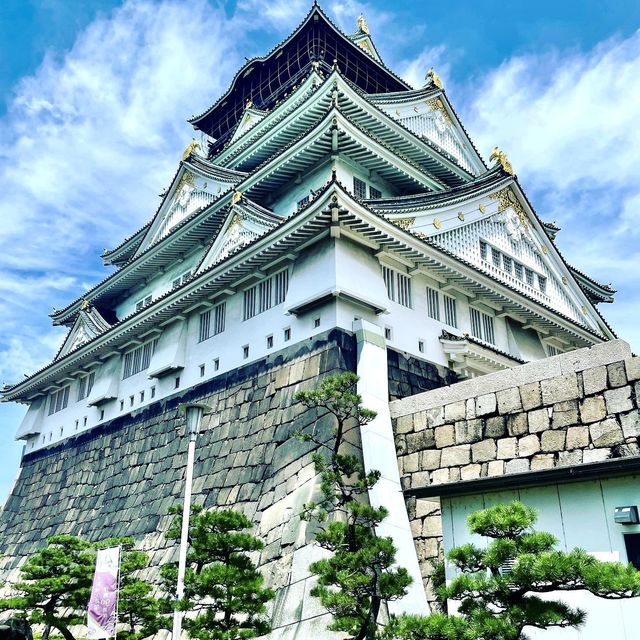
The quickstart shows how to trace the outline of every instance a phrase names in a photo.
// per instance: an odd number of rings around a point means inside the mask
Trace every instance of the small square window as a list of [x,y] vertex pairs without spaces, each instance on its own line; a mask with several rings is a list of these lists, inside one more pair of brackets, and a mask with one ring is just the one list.
[[174,384],[174,388],[179,388],[180,384],[180,378],[179,376],[175,378]]
[[220,362],[219,363],[219,358],[215,358],[213,362],[214,367],[214,371],[218,371],[219,370],[219,366]]
[[316,328],[320,327],[320,317],[316,317],[314,320],[314,328]]
[[143,401],[144,403],[145,395],[145,391],[141,391],[139,395],[141,404]]
[[152,386],[150,390],[151,392],[151,397],[152,399],[155,398],[156,389],[155,386]]
[[120,411],[123,411],[124,409],[124,400],[120,400]]
[[284,331],[284,341],[286,342],[290,340],[291,338],[291,329],[289,328],[285,328]]
[[420,340],[418,342],[418,348],[419,352],[424,353],[424,341]]
[[390,327],[385,327],[384,332],[386,341],[387,340],[391,340],[392,338],[392,328]]
[[244,347],[243,345],[243,358],[246,359],[249,357],[249,345],[245,345]]
[[273,339],[273,335],[269,335],[266,339],[267,348],[270,349],[273,347],[274,343]]
[[134,404],[134,397],[132,394],[129,398],[130,404],[130,406],[133,406]]
[[205,375],[205,371],[206,369],[204,364],[201,364],[199,368],[200,372],[200,377],[204,377]]

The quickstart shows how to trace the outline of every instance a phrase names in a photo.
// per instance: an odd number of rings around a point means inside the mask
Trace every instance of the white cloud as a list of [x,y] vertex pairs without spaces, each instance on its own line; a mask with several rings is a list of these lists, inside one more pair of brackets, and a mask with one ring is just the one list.
[[639,295],[636,278],[640,257],[636,246],[640,217],[640,63],[640,31],[625,39],[611,39],[586,52],[559,51],[511,58],[480,80],[476,78],[463,87],[452,87],[453,102],[462,93],[461,109],[467,129],[486,158],[494,144],[506,151],[542,219],[557,220],[563,229],[557,241],[572,264],[603,282],[610,282],[619,287],[618,304],[601,307],[621,336],[640,346],[640,330],[629,312],[630,298],[637,300]]

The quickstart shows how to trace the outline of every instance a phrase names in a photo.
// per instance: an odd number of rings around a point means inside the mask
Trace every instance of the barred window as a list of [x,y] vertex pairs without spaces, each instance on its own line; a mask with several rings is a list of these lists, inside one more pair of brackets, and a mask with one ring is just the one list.
[[439,293],[437,290],[430,287],[426,287],[427,295],[427,314],[429,317],[439,321],[440,317]]
[[308,204],[310,200],[310,196],[305,196],[297,202],[297,208],[298,210],[302,208]]
[[487,255],[488,247],[487,243],[481,240],[480,243],[480,251],[481,259],[486,260],[487,260]]
[[185,283],[190,279],[192,272],[189,270],[179,276],[172,281],[172,289],[175,289]]
[[353,180],[354,188],[354,196],[359,199],[366,199],[367,195],[367,186],[365,182],[358,178],[354,176]]
[[457,313],[456,300],[454,297],[444,294],[443,295],[444,307],[445,323],[450,326],[457,327]]
[[472,307],[470,308],[471,328],[471,332],[473,336],[486,342],[495,345],[494,322],[493,317],[478,310]]
[[534,271],[528,268],[525,268],[526,281],[528,285],[533,286],[534,284]]
[[91,392],[95,379],[95,372],[92,372],[86,376],[81,377],[78,382],[78,387],[77,402],[89,396]]
[[71,387],[67,386],[62,388],[55,392],[50,395],[48,415],[51,415],[60,411],[64,409],[68,406],[69,395]]
[[538,275],[538,282],[539,288],[542,293],[546,293],[547,283],[547,278],[543,276]]
[[500,257],[501,259],[501,255],[499,251],[492,247],[491,251],[493,264],[497,267],[500,267],[501,262]]
[[211,315],[211,310],[207,310],[206,312],[200,314],[199,337],[199,342],[202,342],[206,340],[210,337]]
[[557,355],[562,352],[556,347],[552,345],[546,345],[546,347],[547,355],[551,357]]
[[139,311],[146,306],[148,306],[152,301],[152,295],[150,295],[136,302],[136,304],[135,308],[136,312]]
[[412,308],[412,300],[411,281],[410,277],[394,270],[388,267],[382,266],[383,277],[389,298],[392,301],[407,307]]
[[510,273],[512,272],[513,264],[512,258],[508,256],[504,255],[503,256],[503,266],[504,270]]
[[370,185],[369,190],[369,195],[370,199],[378,199],[382,197],[382,192],[376,188]]
[[246,320],[275,306],[285,301],[288,285],[288,271],[284,270],[268,278],[248,289],[244,293],[244,308],[243,319]]
[[125,354],[124,358],[123,379],[127,378],[140,372],[145,370],[149,367],[152,356],[157,344],[157,339],[139,346]]
[[214,317],[213,326],[213,336],[223,332],[225,330],[226,320],[226,302],[222,302],[216,306],[213,310]]
[[516,278],[522,280],[524,279],[523,274],[523,265],[517,262],[514,262],[514,269]]

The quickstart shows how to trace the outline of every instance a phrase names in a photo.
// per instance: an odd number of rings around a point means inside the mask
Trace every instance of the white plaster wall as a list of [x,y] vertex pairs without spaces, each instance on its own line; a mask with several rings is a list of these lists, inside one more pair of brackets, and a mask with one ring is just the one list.
[[[485,544],[483,538],[469,533],[466,524],[466,517],[475,510],[517,499],[538,510],[537,530],[552,532],[559,540],[558,548],[565,551],[579,547],[603,557],[617,558],[622,562],[627,562],[623,533],[640,533],[640,525],[622,525],[614,523],[614,510],[616,506],[638,505],[640,501],[639,484],[640,476],[630,475],[621,477],[475,495],[442,499],[442,515],[445,552],[456,546],[471,542],[478,545]],[[608,601],[584,592],[551,594],[574,606],[587,610],[587,622],[581,630],[562,629],[542,631],[526,628],[526,634],[533,639],[556,640],[600,640],[605,637],[617,640],[636,640],[640,624],[640,600]],[[447,576],[450,580],[455,574],[455,569],[447,565]]]

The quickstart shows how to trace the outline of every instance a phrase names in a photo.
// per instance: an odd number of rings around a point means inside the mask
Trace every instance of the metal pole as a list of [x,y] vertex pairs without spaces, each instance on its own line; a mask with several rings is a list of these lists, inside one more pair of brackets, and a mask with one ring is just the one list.
[[184,595],[184,580],[186,568],[186,561],[189,525],[193,472],[194,458],[197,430],[195,429],[189,433],[190,438],[188,448],[187,464],[185,486],[185,495],[183,509],[181,536],[180,542],[178,572],[176,594],[176,609],[174,609],[172,640],[179,640],[181,634],[182,612],[178,610],[177,605]]

